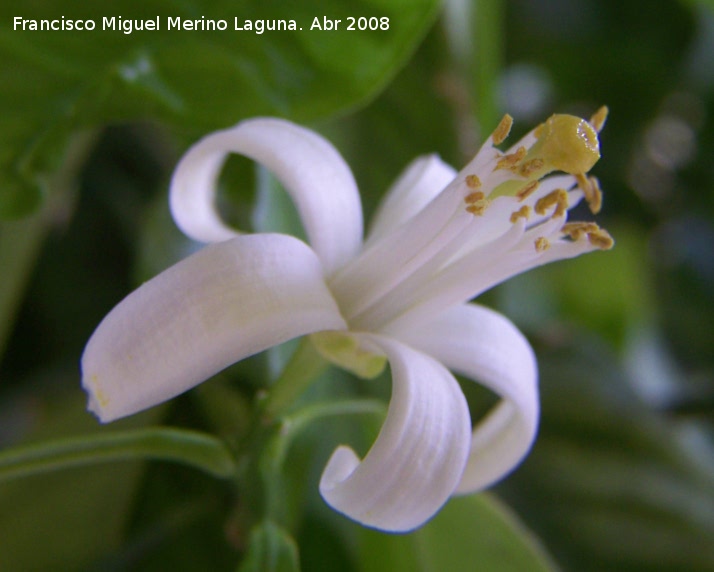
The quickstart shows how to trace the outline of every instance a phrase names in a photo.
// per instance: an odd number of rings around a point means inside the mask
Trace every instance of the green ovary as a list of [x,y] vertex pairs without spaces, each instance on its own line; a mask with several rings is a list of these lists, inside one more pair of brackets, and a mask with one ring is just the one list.
[[353,334],[336,331],[326,331],[310,335],[311,341],[322,357],[334,364],[353,373],[359,377],[369,379],[376,377],[384,370],[387,361],[384,356],[370,352],[364,349]]

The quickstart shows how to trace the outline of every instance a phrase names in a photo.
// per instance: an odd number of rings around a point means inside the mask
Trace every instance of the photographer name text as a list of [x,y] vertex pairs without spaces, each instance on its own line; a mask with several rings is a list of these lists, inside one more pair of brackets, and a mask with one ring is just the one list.
[[[225,19],[214,19],[203,17],[196,19],[190,19],[178,17],[166,17],[162,20],[160,16],[148,19],[130,19],[119,16],[103,17],[100,22],[90,19],[72,19],[63,17],[52,19],[29,19],[16,15],[13,19],[13,31],[78,31],[82,32],[99,30],[120,32],[127,35],[135,32],[174,31],[225,31],[229,30],[239,32],[246,31],[258,34],[276,31],[295,31],[304,29],[293,19],[261,19],[253,20],[234,17],[232,23]],[[390,29],[390,17],[350,17],[339,19],[333,19],[326,16],[314,16],[308,28],[311,31],[385,31]]]

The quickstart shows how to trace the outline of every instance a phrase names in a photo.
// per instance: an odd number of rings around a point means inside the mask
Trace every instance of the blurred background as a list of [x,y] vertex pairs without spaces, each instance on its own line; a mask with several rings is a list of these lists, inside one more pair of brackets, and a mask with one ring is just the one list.
[[[709,0],[486,0],[482,1],[310,0],[297,6],[277,2],[113,0],[98,7],[78,7],[68,0],[29,1],[0,8],[0,168],[0,449],[43,439],[160,424],[188,427],[225,435],[241,430],[243,407],[274,372],[275,355],[253,357],[171,403],[105,428],[86,412],[78,365],[85,342],[104,315],[134,287],[197,248],[174,228],[167,209],[167,183],[181,152],[201,135],[257,114],[287,117],[319,130],[343,152],[360,186],[367,218],[395,176],[416,155],[435,152],[458,168],[467,161],[506,111],[515,118],[514,136],[524,133],[556,111],[589,117],[601,104],[611,113],[601,137],[602,159],[594,169],[606,196],[598,222],[614,236],[617,247],[518,276],[478,300],[505,313],[527,334],[539,358],[543,411],[540,436],[525,463],[493,491],[539,558],[538,570],[692,572],[714,570],[714,129],[714,3]],[[233,570],[246,546],[234,491],[198,472],[175,465],[131,461],[0,482],[0,570]],[[295,507],[289,528],[299,544],[303,570],[530,570],[502,553],[509,548],[495,528],[470,519],[456,500],[425,531],[398,538],[365,532],[324,508],[317,493],[318,471],[341,435],[369,442],[370,430],[352,420],[331,422],[332,437],[315,430],[296,443],[287,479]],[[38,18],[182,17],[295,19],[304,32],[23,32],[11,29],[14,16]],[[284,197],[247,160],[230,159],[220,199],[226,218],[245,230],[294,229],[294,213]],[[314,16],[388,16],[390,30],[307,32]],[[326,395],[389,394],[389,384],[369,385],[332,369],[317,389]],[[476,411],[487,398],[473,391],[471,404]]]

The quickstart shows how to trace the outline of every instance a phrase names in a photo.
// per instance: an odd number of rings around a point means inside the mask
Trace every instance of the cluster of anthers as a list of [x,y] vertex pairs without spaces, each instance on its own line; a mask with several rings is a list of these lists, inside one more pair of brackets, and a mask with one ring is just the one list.
[[[588,121],[569,115],[553,115],[519,143],[517,147],[504,153],[497,152],[491,159],[496,165],[484,181],[475,174],[466,175],[465,182],[467,193],[464,198],[466,212],[481,216],[496,197],[508,195],[515,197],[522,204],[538,190],[541,178],[556,169],[574,176],[579,189],[593,214],[599,213],[602,206],[602,192],[597,178],[586,174],[599,158],[598,135],[604,126],[609,109],[604,105]],[[521,218],[529,220],[533,212],[543,217],[552,209],[552,219],[565,216],[570,206],[569,191],[565,188],[557,188],[536,199],[533,205],[524,203],[510,215],[510,222],[514,223]],[[593,222],[568,222],[561,227],[562,236],[577,241],[585,239],[598,249],[608,250],[615,244],[609,233]],[[513,122],[512,116],[506,114],[491,135],[479,154],[488,152],[505,141],[510,133]],[[533,243],[537,251],[542,252],[550,248],[550,240],[544,236],[538,236]],[[507,171],[516,176],[504,182],[498,171]]]

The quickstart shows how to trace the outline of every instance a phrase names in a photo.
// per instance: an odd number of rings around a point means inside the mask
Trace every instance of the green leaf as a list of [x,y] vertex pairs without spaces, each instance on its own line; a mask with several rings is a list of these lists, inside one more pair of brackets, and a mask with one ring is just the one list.
[[130,431],[106,433],[37,443],[14,448],[0,452],[0,480],[18,478],[66,468],[112,461],[135,459],[157,459],[174,461],[189,465],[221,478],[228,478],[235,473],[235,465],[231,454],[220,440],[201,432],[169,428],[148,428]]
[[685,0],[683,4],[688,4],[696,6],[700,6],[705,9],[714,9],[714,0]]
[[[128,514],[132,507],[137,486],[143,471],[143,464],[137,460],[115,464],[100,464],[0,482],[0,535],[2,547],[0,551],[0,570],[57,571],[86,570],[89,564],[121,546]],[[11,410],[2,410],[3,430],[12,432],[14,439],[21,437],[35,441],[63,435],[102,430],[84,408],[85,397],[77,389],[58,395],[57,388],[76,388],[76,370],[68,374],[52,368],[48,374],[53,383],[50,390],[37,379],[23,379],[27,387],[32,387],[32,395],[20,400]],[[161,407],[118,422],[124,430],[133,429],[157,422]]]
[[554,555],[566,568],[587,572],[614,570],[625,572],[702,572],[714,569],[714,469],[710,435],[707,429],[691,420],[679,420],[650,409],[632,393],[631,386],[616,357],[594,337],[571,335],[567,342],[561,341],[557,348],[538,348],[543,405],[541,429],[533,451],[523,465],[505,482],[501,491],[548,546]]
[[[303,122],[317,120],[348,109],[375,95],[409,56],[435,17],[438,0],[344,0],[330,4],[315,0],[287,5],[277,0],[212,1],[204,0],[167,4],[161,0],[110,0],[99,5],[59,0],[50,5],[26,5],[21,16],[13,5],[5,3],[0,13],[4,25],[0,31],[0,81],[4,87],[0,96],[0,108],[13,110],[0,118],[0,217],[16,216],[32,211],[46,192],[46,178],[63,158],[67,137],[77,129],[121,121],[151,118],[171,124],[182,132],[194,134],[226,126],[248,116],[266,114],[279,115]],[[94,31],[36,31],[13,29],[16,17],[35,20],[94,21]],[[169,19],[199,20],[198,27],[224,20],[227,30],[169,30]],[[296,30],[246,31],[245,20],[270,22],[282,19],[284,28],[293,20]],[[375,21],[387,29],[347,31],[348,17],[387,18]],[[118,30],[120,15],[125,24],[141,20],[158,23],[158,30]],[[310,29],[317,17],[342,20],[338,31]],[[113,18],[117,29],[102,29],[105,18]],[[235,30],[235,18],[243,31]]]
[[286,531],[269,521],[265,521],[251,530],[248,550],[244,560],[240,567],[238,572],[295,572],[300,569],[297,545],[294,540]]
[[368,572],[439,572],[443,571],[456,572],[545,572],[555,570],[548,558],[529,532],[503,505],[486,493],[452,499],[427,525],[415,532],[402,536],[392,535],[365,529],[361,536],[361,570]]

